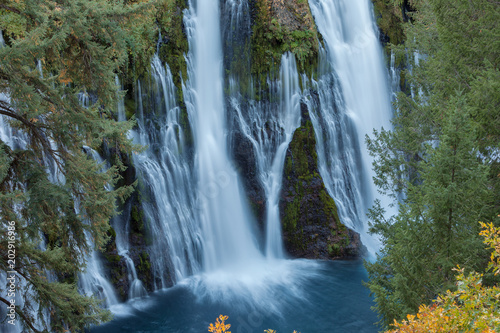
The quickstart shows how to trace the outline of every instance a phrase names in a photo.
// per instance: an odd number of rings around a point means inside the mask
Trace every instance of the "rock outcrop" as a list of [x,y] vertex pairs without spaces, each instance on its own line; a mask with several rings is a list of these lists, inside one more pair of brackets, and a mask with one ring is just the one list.
[[306,104],[301,104],[302,120],[301,127],[297,129],[288,149],[286,156],[280,204],[280,210],[285,248],[292,256],[319,259],[327,259],[357,257],[363,253],[364,247],[361,243],[359,234],[348,228],[340,221],[334,200],[328,194],[321,176],[318,172],[315,135]]

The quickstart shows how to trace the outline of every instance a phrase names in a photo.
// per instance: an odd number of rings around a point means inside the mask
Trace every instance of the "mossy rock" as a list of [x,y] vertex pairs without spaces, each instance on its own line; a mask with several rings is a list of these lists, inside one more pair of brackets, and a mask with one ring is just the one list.
[[163,37],[160,43],[159,54],[160,60],[167,63],[171,70],[174,79],[174,83],[180,92],[182,90],[181,83],[181,75],[185,81],[187,78],[187,65],[184,56],[189,51],[189,47],[183,24],[183,10],[188,7],[186,1],[180,0],[161,0],[158,5],[158,12],[157,21],[160,27],[160,32]]
[[280,205],[281,216],[285,247],[290,254],[297,257],[329,259],[344,257],[351,257],[356,251],[356,247],[361,247],[358,234],[349,229],[340,221],[335,203],[326,190],[324,183],[318,171],[318,164],[316,150],[316,138],[306,105],[302,104],[302,125],[297,129],[289,146],[286,156]]
[[382,41],[386,43],[390,43],[396,45],[401,44],[404,40],[404,35],[403,24],[404,20],[403,11],[403,7],[395,6],[391,0],[372,0],[374,6],[375,16],[377,20],[377,24],[380,30],[383,35]]
[[320,35],[317,30],[307,1],[293,0],[285,2],[278,0],[256,0],[252,2],[254,8],[253,31],[251,39],[251,52],[252,56],[251,67],[251,73],[257,77],[261,87],[265,87],[268,75],[272,79],[276,76],[280,67],[281,56],[287,52],[293,53],[297,61],[299,71],[304,72],[310,76],[317,68]]

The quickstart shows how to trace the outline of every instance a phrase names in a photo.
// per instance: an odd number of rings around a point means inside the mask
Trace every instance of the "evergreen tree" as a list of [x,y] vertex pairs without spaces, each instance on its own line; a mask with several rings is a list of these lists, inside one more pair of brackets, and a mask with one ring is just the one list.
[[[126,134],[133,122],[117,122],[113,113],[117,97],[115,75],[125,68],[129,59],[144,43],[132,38],[141,36],[146,20],[134,24],[130,15],[143,15],[149,4],[126,6],[118,1],[57,0],[53,1],[31,0],[0,0],[0,27],[8,44],[0,49],[0,94],[5,94],[6,98],[0,98],[0,114],[9,125],[27,138],[26,147],[14,149],[0,140],[0,272],[16,270],[16,295],[23,298],[24,306],[16,302],[17,324],[36,332],[78,332],[91,325],[109,319],[109,312],[102,310],[97,300],[79,294],[77,290],[77,273],[85,269],[85,255],[107,243],[108,221],[115,212],[117,198],[123,199],[132,192],[130,186],[109,190],[120,178],[119,173],[124,168],[118,153],[129,153],[133,147]],[[98,149],[103,145],[116,152],[112,167],[105,172],[84,150],[84,145]],[[15,224],[15,263],[8,261],[8,229]],[[84,107],[79,99],[79,93],[91,96],[92,104]],[[44,322],[43,313],[48,313],[50,322]],[[0,301],[8,305],[10,300],[0,297]]]
[[457,264],[468,269],[482,270],[488,261],[487,255],[482,248],[477,221],[492,220],[495,205],[498,205],[498,159],[494,156],[499,147],[498,107],[499,85],[498,41],[500,16],[497,3],[486,0],[473,1],[422,0],[413,2],[416,10],[406,28],[406,41],[403,46],[394,48],[400,58],[406,57],[408,67],[405,74],[407,91],[398,95],[394,120],[394,130],[375,132],[374,139],[368,139],[368,146],[375,159],[376,183],[382,191],[393,197],[399,211],[392,219],[386,220],[379,204],[370,210],[371,231],[381,236],[383,247],[375,263],[366,263],[370,278],[367,284],[375,297],[376,309],[382,317],[382,323],[386,325],[417,311],[420,304],[427,304],[440,293],[452,288],[454,279],[452,269]]

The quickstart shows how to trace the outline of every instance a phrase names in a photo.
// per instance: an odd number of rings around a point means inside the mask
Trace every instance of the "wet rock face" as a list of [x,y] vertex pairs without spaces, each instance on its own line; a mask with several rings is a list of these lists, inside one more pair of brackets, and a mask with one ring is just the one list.
[[142,282],[145,289],[149,292],[154,291],[154,282],[151,266],[150,257],[148,251],[148,246],[151,242],[151,236],[147,226],[140,202],[141,201],[135,198],[135,205],[132,205],[130,217],[130,229],[129,240],[130,244],[129,255],[133,262],[136,269],[137,277]]
[[266,202],[265,193],[258,176],[254,147],[252,143],[242,134],[238,130],[233,134],[232,141],[232,148],[233,158],[237,169],[241,177],[248,200],[254,216],[256,219],[261,233],[263,233],[265,220],[265,208]]
[[115,238],[116,234],[113,228],[110,227],[108,233],[110,237],[109,242],[103,250],[101,256],[106,275],[113,286],[120,301],[125,302],[128,297],[128,291],[130,287],[127,274],[127,267],[125,259],[119,255],[116,247]]
[[280,210],[285,248],[292,256],[308,258],[328,259],[354,257],[360,256],[364,248],[360,241],[360,235],[343,225],[339,219],[335,202],[328,194],[318,170],[314,130],[308,114],[307,105],[301,104],[302,120],[301,127],[297,129],[287,151],[285,162],[282,190],[280,201]]
[[287,27],[291,30],[314,30],[316,29],[314,21],[307,1],[289,0],[268,0],[267,2],[274,17],[278,20],[279,24]]
[[321,37],[317,30],[308,2],[300,0],[252,0],[250,4],[251,19],[252,25],[251,48],[252,66],[251,73],[259,76],[259,80],[262,86],[266,85],[267,74],[272,73],[279,68],[281,55],[288,51],[295,54],[299,71],[311,75],[317,68],[318,53]]

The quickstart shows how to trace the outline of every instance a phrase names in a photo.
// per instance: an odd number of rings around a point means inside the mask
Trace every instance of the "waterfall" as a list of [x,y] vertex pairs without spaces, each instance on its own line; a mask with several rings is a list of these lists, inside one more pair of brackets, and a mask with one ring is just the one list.
[[[84,271],[78,274],[78,284],[79,292],[85,295],[97,297],[99,299],[104,301],[107,308],[108,308],[119,303],[116,294],[112,285],[104,274],[105,271],[101,262],[101,259],[97,250],[92,250],[89,255],[86,256],[86,266]],[[97,152],[89,147],[85,146],[83,147],[87,154],[101,166],[102,172],[109,168],[109,163],[102,158]],[[89,233],[85,231],[86,240],[89,245],[89,248],[93,249],[92,239]],[[80,94],[80,101],[84,106],[86,94]],[[75,208],[76,212],[79,212],[79,204],[77,200],[75,200]],[[111,190],[110,186],[107,190]]]
[[401,76],[400,78],[401,69],[396,65],[396,58],[394,53],[395,52],[391,50],[390,63],[389,70],[391,81],[391,93],[392,91],[391,100],[392,102],[396,102],[397,94],[401,89],[400,85],[401,81],[400,83]]
[[[376,191],[372,178],[374,174],[371,166],[372,160],[364,144],[365,135],[371,134],[373,129],[390,128],[391,109],[388,76],[385,66],[370,0],[310,0],[310,6],[318,28],[324,39],[326,46],[326,55],[321,56],[322,69],[333,68],[334,73],[321,73],[317,81],[312,83],[319,93],[319,105],[313,108],[313,123],[317,137],[320,172],[330,195],[334,198],[339,208],[339,215],[343,222],[360,233],[365,244],[373,253],[379,246],[366,235],[365,213],[372,204]],[[384,207],[388,207],[387,199],[381,197]]]
[[117,101],[118,99],[117,106],[117,117],[118,121],[126,121],[126,119],[124,101],[123,97],[121,96],[122,86],[121,84],[118,76],[115,76],[115,83],[117,87]]
[[265,252],[267,257],[274,258],[283,258],[280,214],[279,213],[279,202],[286,151],[295,131],[300,125],[300,105],[301,93],[299,83],[299,78],[294,55],[287,53],[282,56],[278,81],[268,81],[270,100],[276,99],[279,103],[273,103],[268,101],[262,102],[251,100],[243,112],[241,105],[241,98],[231,97],[231,107],[236,113],[239,125],[239,129],[252,144],[255,152],[257,172],[259,180],[264,189],[266,201],[266,213],[265,217],[266,235]]
[[[79,292],[88,296],[93,296],[104,301],[107,308],[108,308],[119,303],[113,287],[106,277],[103,275],[104,269],[102,265],[97,251],[92,251],[90,255],[86,259],[86,264],[85,271],[78,274],[78,284]],[[88,243],[90,241],[90,237],[86,234]]]
[[155,54],[151,67],[151,82],[145,90],[138,81],[136,98],[137,106],[138,128],[133,134],[135,142],[147,147],[146,151],[133,157],[139,181],[139,189],[143,197],[142,206],[149,229],[150,234],[153,239],[148,251],[150,255],[155,286],[156,289],[165,288],[182,279],[200,270],[199,260],[201,247],[199,224],[196,214],[196,193],[192,192],[195,187],[183,131],[180,122],[181,111],[176,101],[176,90],[170,69],[162,64],[159,58]]
[[[0,141],[8,146],[12,149],[21,149],[27,146],[27,141],[24,134],[15,130],[9,125],[7,116],[0,115]],[[8,310],[6,306],[2,305],[0,309],[0,316],[5,319],[0,324],[0,331],[7,333],[20,333],[22,328],[18,325],[14,326],[7,323],[7,318]],[[0,290],[0,296],[4,299],[9,299],[7,290],[8,282],[8,273],[2,271],[0,274],[0,283],[2,287]],[[15,304],[20,307],[24,305],[24,299],[17,291],[15,299]],[[0,93],[0,101],[10,104],[10,98],[8,94]],[[0,30],[0,48],[5,46],[2,30]],[[19,283],[20,279],[19,280],[16,275],[17,283]]]
[[[29,315],[34,315],[35,320],[33,322],[35,328],[41,327],[42,322],[50,323],[50,314],[48,309],[40,311],[34,291],[30,288],[25,279],[16,273],[14,285],[16,290],[14,300],[17,308],[24,308],[27,302],[30,306],[32,311]],[[13,150],[26,150],[29,144],[29,139],[27,134],[23,131],[11,127],[9,123],[10,118],[0,114],[0,144],[4,144]],[[7,333],[18,333],[23,332],[24,327],[19,324],[19,315],[16,315],[15,325],[8,324],[9,317],[7,317],[8,311],[6,306],[0,307],[0,317],[4,319],[0,323],[0,331]],[[2,271],[0,274],[0,283],[3,287],[0,290],[0,297],[7,300],[11,298],[8,294],[8,278],[12,278],[12,274]],[[60,175],[55,168],[55,164],[53,160],[45,156],[43,162],[46,166],[47,173],[51,181],[56,181]],[[11,99],[8,93],[1,92],[0,95],[0,102],[10,105]],[[55,280],[54,273],[44,269],[47,280],[51,282]],[[44,241],[44,237],[40,233],[40,242],[37,246],[44,251],[46,245]],[[5,43],[2,30],[0,30],[0,48],[4,47]],[[14,210],[19,214],[21,210],[20,204],[15,204]],[[26,184],[17,184],[20,190],[26,191]],[[38,60],[37,67],[42,77],[41,67]],[[53,145],[52,141],[49,142]]]
[[[128,134],[145,150],[132,156],[138,180],[138,195],[147,228],[144,250],[149,255],[154,289],[162,289],[190,279],[218,297],[226,295],[226,289],[215,289],[214,279],[241,288],[234,294],[254,300],[271,311],[276,308],[284,288],[291,296],[300,297],[300,282],[314,270],[315,263],[300,261],[274,260],[284,258],[279,207],[279,202],[286,151],[301,120],[300,100],[307,104],[316,135],[319,170],[329,193],[334,199],[342,222],[362,234],[363,240],[373,250],[377,248],[365,235],[365,214],[375,195],[375,188],[371,180],[371,160],[364,146],[364,138],[374,128],[389,127],[391,112],[388,76],[386,71],[369,0],[311,0],[310,5],[318,27],[325,40],[325,49],[320,49],[320,69],[318,77],[311,79],[302,76],[302,84],[309,89],[301,90],[295,58],[290,52],[283,55],[277,79],[267,80],[269,100],[253,100],[255,87],[250,76],[250,57],[242,59],[237,73],[233,72],[232,60],[246,54],[245,48],[233,51],[230,41],[249,45],[251,23],[248,2],[244,0],[226,0],[221,8],[230,19],[225,26],[221,26],[218,2],[198,0],[190,2],[190,8],[184,11],[184,25],[190,49],[186,56],[188,77],[182,84],[183,109],[168,65],[162,64],[157,54],[152,58],[150,78],[136,82],[135,89],[137,127]],[[231,134],[237,130],[252,146],[255,159],[256,178],[263,190],[265,198],[264,243],[260,244],[256,224],[250,211],[241,178],[231,158]],[[145,289],[134,264],[130,234],[131,202],[123,206],[123,213],[110,221],[116,232],[116,249],[127,265],[130,299],[144,295]],[[79,275],[79,288],[82,293],[105,299],[108,307],[118,303],[113,287],[106,277],[98,253],[92,252],[88,258],[85,272]],[[23,147],[23,135],[12,130],[0,115],[0,139],[13,147]],[[116,115],[119,121],[126,121],[124,100],[119,98]],[[88,94],[81,93],[82,106],[91,104]],[[89,148],[89,154],[102,163],[101,157]],[[198,296],[203,292],[194,288],[193,293]],[[120,81],[116,76],[116,85],[121,89]],[[186,128],[186,117],[192,128]],[[0,99],[8,100],[8,96],[1,95]]]
[[261,258],[252,227],[252,220],[247,208],[240,179],[229,158],[227,142],[227,127],[223,92],[221,32],[219,22],[219,8],[210,1],[202,0],[196,3],[196,8],[191,4],[189,11],[185,13],[185,24],[190,50],[188,57],[188,81],[185,88],[185,100],[192,124],[196,151],[194,166],[197,180],[199,212],[203,235],[203,265],[206,271],[239,264]]

